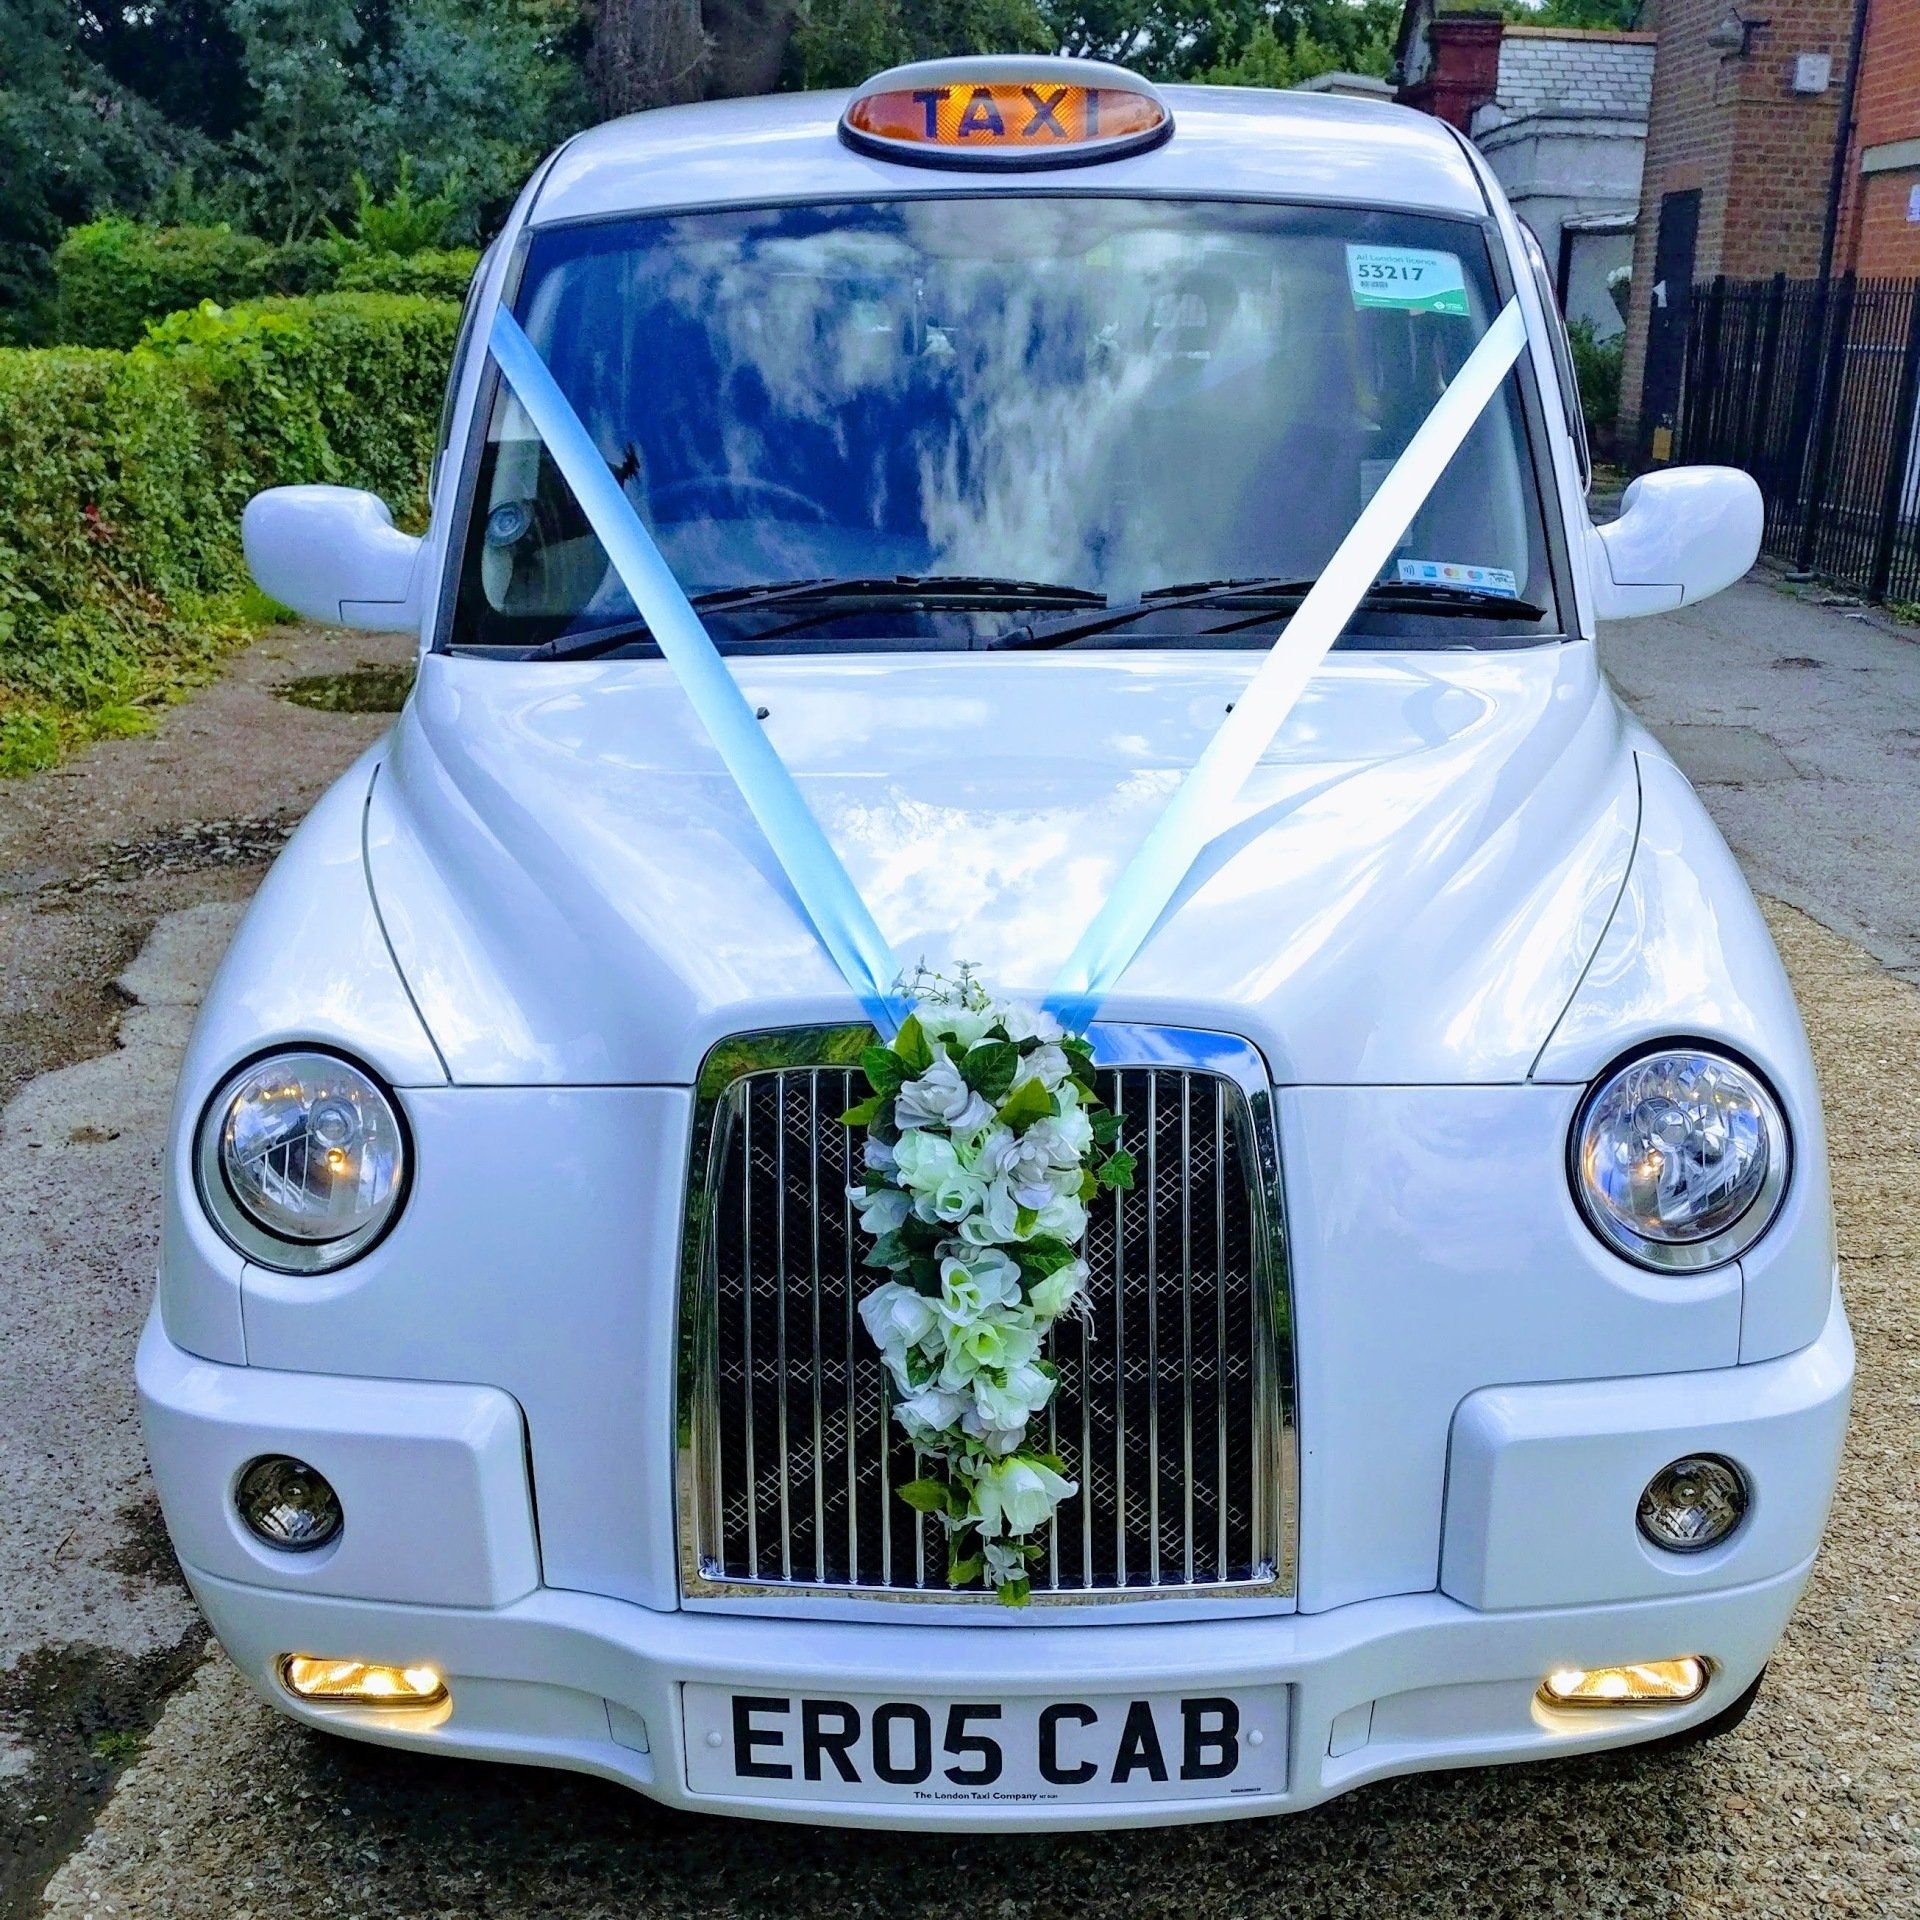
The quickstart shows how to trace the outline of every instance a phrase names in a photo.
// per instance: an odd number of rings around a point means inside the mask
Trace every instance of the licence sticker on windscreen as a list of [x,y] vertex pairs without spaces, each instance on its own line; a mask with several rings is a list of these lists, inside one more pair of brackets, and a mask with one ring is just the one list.
[[1517,578],[1512,570],[1467,564],[1402,558],[1396,565],[1400,584],[1431,584],[1463,588],[1509,597],[1518,598]]
[[1470,316],[1470,306],[1460,259],[1451,253],[1420,249],[1351,245],[1346,246],[1348,276],[1355,307]]

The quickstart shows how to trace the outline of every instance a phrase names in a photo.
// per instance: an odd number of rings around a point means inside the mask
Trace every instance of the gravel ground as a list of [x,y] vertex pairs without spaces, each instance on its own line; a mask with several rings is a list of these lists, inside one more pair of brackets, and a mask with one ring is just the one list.
[[[0,1914],[42,1912],[33,1890],[62,1853],[43,1911],[70,1916],[546,1916],[875,1913],[1018,1920],[1033,1912],[1432,1915],[1920,1914],[1920,1530],[1913,1461],[1920,1325],[1920,989],[1798,911],[1769,907],[1807,1016],[1828,1094],[1848,1296],[1861,1379],[1839,1512],[1874,1497],[1871,1523],[1836,1528],[1752,1717],[1713,1746],[1387,1783],[1288,1821],[1126,1835],[954,1842],[745,1825],[664,1813],[617,1788],[568,1776],[394,1756],[304,1732],[257,1704],[196,1629],[145,1496],[125,1377],[152,1267],[150,1207],[86,1214],[90,1183],[123,1193],[150,1184],[172,1055],[205,961],[288,821],[381,723],[363,714],[301,711],[269,696],[285,680],[380,658],[380,642],[281,634],[149,740],[105,745],[63,771],[0,792],[0,1095],[36,1075],[0,1121],[0,1446],[14,1500],[0,1539],[0,1816],[19,1808],[12,1883],[0,1833]],[[1715,623],[1650,621],[1608,636],[1608,663],[1671,741],[1760,878],[1909,970],[1920,942],[1920,883],[1905,830],[1920,649],[1748,586],[1715,603]],[[1824,666],[1821,753],[1805,729],[1808,661]],[[98,1538],[73,1526],[89,1500],[118,1512]]]
[[1837,1511],[1872,1511],[1869,1524],[1836,1526],[1751,1717],[1721,1741],[1669,1754],[1620,1753],[1541,1766],[1430,1776],[1383,1784],[1290,1820],[1122,1835],[965,1841],[748,1826],[663,1812],[618,1788],[561,1775],[389,1755],[296,1728],[257,1702],[217,1652],[173,1702],[83,1848],[53,1880],[47,1912],[73,1920],[114,1916],[532,1916],[862,1914],[1004,1920],[1064,1910],[1087,1916],[1210,1913],[1385,1916],[1904,1915],[1920,1911],[1920,1507],[1913,1475],[1914,1411],[1920,1391],[1920,992],[1802,914],[1774,904],[1768,912],[1808,1018],[1832,1120],[1846,1290],[1859,1350],[1859,1389]]
[[78,1837],[170,1691],[194,1670],[206,1633],[179,1577],[150,1486],[130,1392],[131,1353],[151,1292],[157,1238],[158,1151],[188,1020],[244,901],[296,822],[329,781],[388,724],[387,716],[307,711],[275,696],[287,679],[379,660],[389,672],[413,651],[405,638],[280,629],[234,658],[220,682],[164,716],[151,735],[101,744],[53,771],[0,786],[0,1103],[0,1453],[8,1505],[0,1530],[0,1915],[20,1911]]

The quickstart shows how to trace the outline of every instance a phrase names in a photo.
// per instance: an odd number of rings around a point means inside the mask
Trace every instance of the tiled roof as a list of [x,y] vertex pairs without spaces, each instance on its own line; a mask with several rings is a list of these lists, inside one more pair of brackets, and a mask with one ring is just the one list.
[[1509,29],[1502,39],[1499,55],[1498,90],[1487,119],[1501,124],[1519,118],[1560,113],[1600,114],[1645,120],[1649,110],[1655,49],[1651,37]]

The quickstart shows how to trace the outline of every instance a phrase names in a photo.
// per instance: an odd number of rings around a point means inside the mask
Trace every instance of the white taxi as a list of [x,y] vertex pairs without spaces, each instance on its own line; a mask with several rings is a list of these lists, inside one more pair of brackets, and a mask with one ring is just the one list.
[[[854,92],[676,107],[580,134],[539,168],[481,267],[462,327],[423,536],[364,494],[296,487],[254,501],[244,531],[260,584],[315,619],[419,630],[419,681],[393,731],[319,803],[263,885],[208,996],[183,1067],[169,1159],[158,1301],[137,1358],[149,1451],[178,1556],[220,1641],[266,1699],[310,1725],[403,1748],[585,1770],[684,1809],[877,1827],[1096,1827],[1294,1811],[1382,1776],[1717,1732],[1744,1714],[1808,1575],[1834,1481],[1850,1384],[1816,1080],[1788,986],[1748,887],[1686,782],[1600,675],[1595,621],[1674,609],[1738,578],[1760,536],[1753,484],[1724,469],[1651,473],[1594,529],[1577,395],[1543,262],[1474,149],[1440,122],[1367,101],[1153,85],[1087,62],[1008,58],[899,69]],[[912,1366],[871,1339],[869,1204],[895,1155],[851,1130],[910,1053],[827,934],[819,862],[897,954],[1038,998],[1122,891],[1134,911],[1067,1063],[1129,1163],[1086,1189],[1075,1306],[1047,1327],[1022,1445],[1047,1462],[1044,1518],[1015,1523],[1019,1580],[961,1553],[898,1401]],[[1135,864],[1256,696],[1264,715],[1202,836],[1143,894]],[[1060,1030],[1022,1017],[950,1088],[955,1113]]]

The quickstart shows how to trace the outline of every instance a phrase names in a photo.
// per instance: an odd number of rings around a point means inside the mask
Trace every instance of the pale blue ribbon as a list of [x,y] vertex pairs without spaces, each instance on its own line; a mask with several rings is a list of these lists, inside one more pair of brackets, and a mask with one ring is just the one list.
[[539,434],[764,833],[814,930],[881,1034],[891,1037],[904,1013],[896,991],[901,967],[786,765],[782,761],[651,535],[533,344],[507,310],[499,308],[491,324],[490,351]]
[[1070,1031],[1083,1029],[1153,930],[1202,852],[1224,825],[1232,803],[1325,656],[1339,638],[1460,446],[1526,345],[1525,320],[1512,299],[1475,347],[1383,480],[1132,858],[1057,976],[1045,1004]]
[[[1394,464],[1133,857],[1061,970],[1046,1004],[1070,1029],[1083,1029],[1155,927],[1256,764],[1526,344],[1525,322],[1515,301],[1508,302]],[[754,814],[817,934],[881,1033],[890,1037],[903,1014],[898,961],[640,517],[526,334],[502,307],[492,322],[490,348]]]

